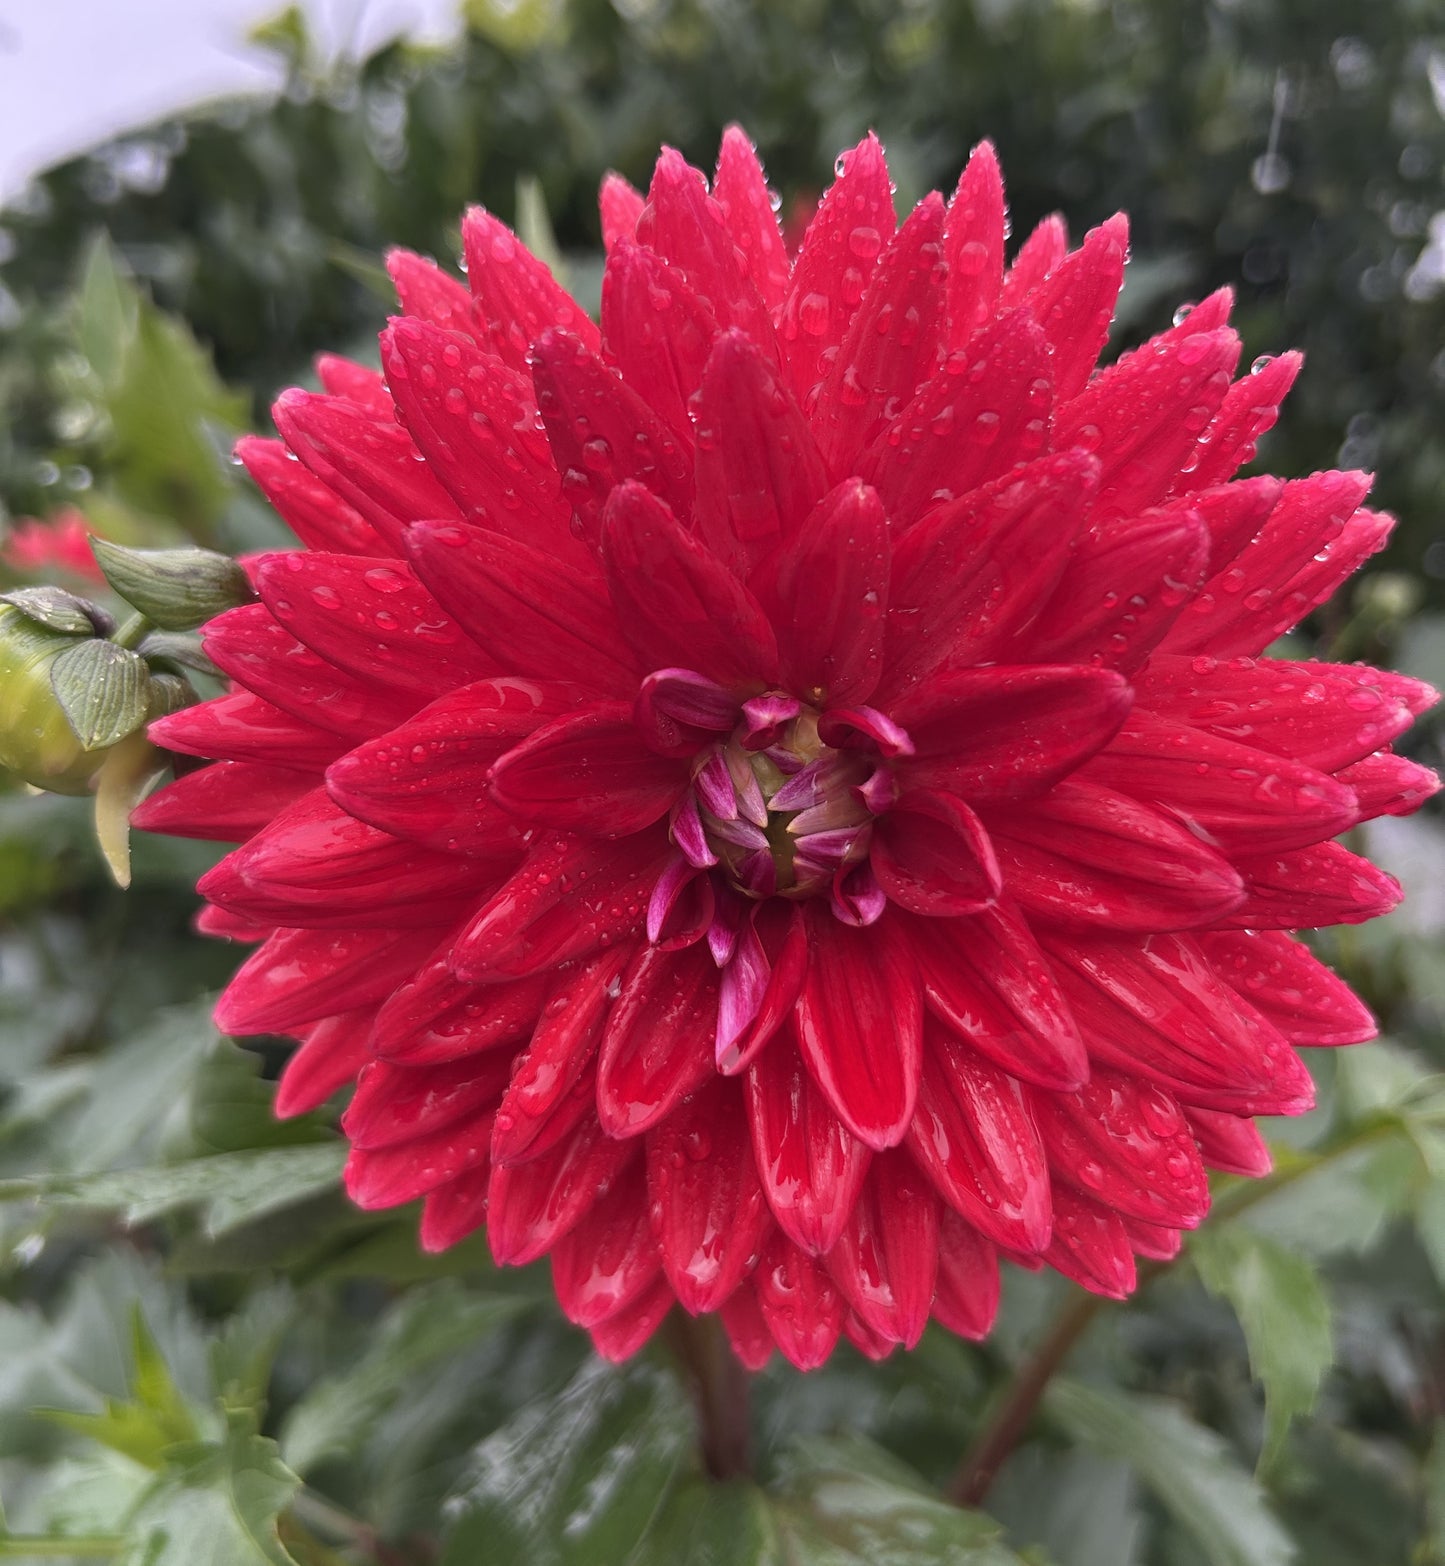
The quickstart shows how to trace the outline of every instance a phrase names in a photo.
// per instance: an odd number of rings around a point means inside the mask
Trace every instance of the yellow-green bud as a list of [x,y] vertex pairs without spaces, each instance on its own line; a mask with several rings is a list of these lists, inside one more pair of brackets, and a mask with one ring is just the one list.
[[0,603],[0,765],[37,787],[59,793],[86,794],[104,759],[104,751],[87,751],[67,719],[51,685],[51,670],[57,658],[83,642],[45,627],[9,603]]

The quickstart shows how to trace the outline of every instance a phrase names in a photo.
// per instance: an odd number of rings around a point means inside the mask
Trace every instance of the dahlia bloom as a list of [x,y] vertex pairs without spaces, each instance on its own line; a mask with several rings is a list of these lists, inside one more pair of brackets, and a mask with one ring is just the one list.
[[929,194],[898,228],[883,153],[871,136],[848,154],[791,261],[751,145],[731,130],[713,182],[666,150],[645,197],[614,176],[601,192],[607,259],[599,328],[496,218],[476,209],[463,222],[468,286],[404,251],[389,257],[403,313],[382,333],[382,372],[323,357],[321,394],[288,390],[274,408],[281,440],[244,439],[239,455],[306,547],[252,563],[259,601],[211,621],[204,639],[233,690],[152,726],[164,746],[210,759],[142,805],[138,826],[241,844],[202,879],[205,930],[259,944],[219,1002],[224,1030],[296,1035],[276,1107],[294,1115],[350,1084],[348,1190],[369,1209],[422,1198],[421,1243],[439,1250],[484,1225],[499,1263],[550,1258],[560,1304],[612,1358],[636,1351],[670,1308],[719,1313],[741,1360],[821,1364],[842,1334],[870,1356],[916,1341],[930,1317],[971,1338],[991,1327],[1001,1260],[1055,1268],[1099,1294],[1127,1295],[1138,1255],[1167,1259],[1209,1207],[1205,1166],[1257,1176],[1270,1162],[1250,1117],[1307,1110],[1313,1086],[1294,1046],[1349,1044],[1374,1032],[1366,1008],[1287,931],[1373,917],[1396,903],[1397,884],[1333,839],[1360,821],[1415,809],[1437,780],[1389,747],[1433,695],[1418,682],[1367,667],[1269,659],[1264,651],[1383,544],[1390,520],[1361,506],[1370,480],[1357,472],[1236,480],[1301,364],[1286,353],[1233,380],[1240,347],[1221,291],[1133,353],[1096,372],[1126,260],[1126,220],[1116,216],[1069,251],[1060,221],[1046,220],[1005,268],[1003,190],[992,148],[977,148],[951,201]]
[[0,563],[17,573],[26,576],[42,575],[52,570],[58,570],[99,585],[106,581],[90,550],[91,530],[83,514],[74,508],[65,508],[48,521],[28,517],[15,520],[0,547]]

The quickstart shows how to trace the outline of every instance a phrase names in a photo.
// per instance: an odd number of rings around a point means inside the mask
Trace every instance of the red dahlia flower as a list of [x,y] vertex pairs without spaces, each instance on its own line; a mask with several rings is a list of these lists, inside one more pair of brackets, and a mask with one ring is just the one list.
[[897,230],[883,151],[871,136],[848,155],[790,264],[754,152],[736,129],[725,136],[715,182],[664,151],[646,199],[614,177],[601,193],[607,256],[599,329],[495,217],[475,209],[463,223],[469,290],[415,254],[389,258],[404,313],[382,333],[382,373],[324,357],[324,395],[288,390],[275,407],[282,441],[243,440],[241,458],[306,546],[254,566],[260,602],[214,619],[205,642],[233,692],[153,725],[160,742],[214,760],[141,806],[140,826],[241,843],[202,880],[208,931],[260,943],[219,1003],[223,1029],[299,1036],[276,1102],[292,1115],[350,1083],[348,1190],[366,1208],[423,1198],[422,1243],[442,1249],[484,1224],[500,1263],[550,1257],[562,1308],[613,1358],[633,1353],[672,1305],[721,1315],[741,1359],[819,1365],[842,1333],[873,1356],[916,1341],[929,1317],[974,1338],[991,1326],[1001,1257],[1126,1295],[1138,1255],[1168,1258],[1209,1206],[1204,1166],[1259,1175],[1269,1159],[1250,1117],[1308,1109],[1313,1088],[1294,1046],[1348,1044],[1373,1034],[1369,1013],[1287,930],[1370,918],[1395,904],[1397,884],[1332,839],[1363,819],[1415,809],[1437,780],[1388,748],[1432,694],[1400,675],[1263,654],[1385,540],[1390,520],[1360,506],[1370,482],[1359,473],[1235,480],[1300,366],[1288,353],[1232,382],[1239,350],[1225,291],[1097,373],[1126,257],[1126,223],[1114,217],[1070,253],[1058,219],[1045,222],[1004,270],[1004,199],[993,150],[976,150],[951,202],[929,194]]

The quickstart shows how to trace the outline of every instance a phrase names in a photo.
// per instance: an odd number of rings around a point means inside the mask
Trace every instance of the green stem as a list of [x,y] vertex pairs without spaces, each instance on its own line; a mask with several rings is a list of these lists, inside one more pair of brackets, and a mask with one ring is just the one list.
[[142,613],[136,612],[123,622],[110,638],[113,643],[123,648],[134,650],[149,632],[154,628],[151,621]]
[[723,1480],[751,1474],[751,1433],[748,1372],[733,1355],[716,1316],[691,1317],[677,1309],[668,1324],[673,1348],[686,1371],[697,1412],[700,1450],[705,1469],[714,1479]]
[[[1071,1294],[1032,1354],[1019,1366],[965,1454],[946,1492],[960,1506],[978,1506],[985,1499],[1000,1468],[1027,1432],[1047,1386],[1097,1316],[1110,1302],[1099,1296],[1080,1292]],[[1228,1222],[1291,1185],[1352,1152],[1399,1129],[1392,1120],[1378,1120],[1356,1128],[1314,1157],[1263,1179],[1234,1186],[1213,1203],[1210,1224]],[[1137,1300],[1158,1278],[1173,1270],[1174,1264],[1151,1264],[1141,1267],[1132,1300]]]

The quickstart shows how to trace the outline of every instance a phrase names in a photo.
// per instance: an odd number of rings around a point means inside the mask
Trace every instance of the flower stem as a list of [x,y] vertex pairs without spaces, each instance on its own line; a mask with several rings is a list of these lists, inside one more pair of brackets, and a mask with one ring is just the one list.
[[978,1506],[985,1498],[1000,1467],[1021,1439],[1048,1384],[1106,1302],[1101,1297],[1079,1291],[1070,1298],[1035,1351],[1020,1368],[978,1436],[964,1456],[947,1489],[948,1497],[961,1506]]
[[713,1479],[724,1480],[751,1474],[751,1443],[749,1374],[736,1359],[715,1316],[691,1317],[677,1309],[668,1326],[673,1349],[686,1372],[697,1412],[700,1450],[705,1469]]

